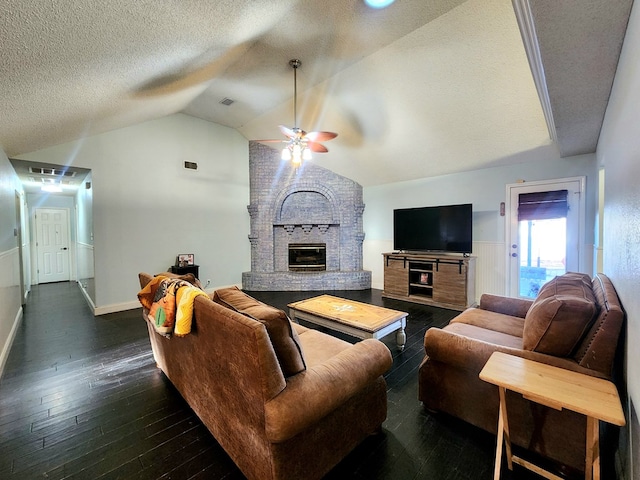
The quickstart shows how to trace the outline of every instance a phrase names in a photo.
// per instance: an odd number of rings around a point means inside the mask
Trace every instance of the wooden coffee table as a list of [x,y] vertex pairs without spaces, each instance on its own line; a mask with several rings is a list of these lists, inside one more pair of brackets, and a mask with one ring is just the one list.
[[406,341],[405,329],[407,313],[329,295],[323,295],[288,304],[291,320],[299,319],[362,339],[369,338],[379,339],[396,331],[396,341],[399,349],[403,351]]

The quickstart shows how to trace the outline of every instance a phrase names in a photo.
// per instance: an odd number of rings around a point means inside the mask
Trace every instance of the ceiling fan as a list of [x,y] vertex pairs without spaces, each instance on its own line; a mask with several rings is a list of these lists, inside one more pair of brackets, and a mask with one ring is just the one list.
[[338,136],[338,133],[322,131],[306,132],[297,126],[297,70],[301,65],[301,61],[297,59],[291,59],[288,64],[293,68],[294,74],[294,127],[291,128],[283,125],[279,125],[279,129],[289,140],[266,140],[261,142],[283,142],[287,144],[282,151],[282,160],[291,160],[294,165],[299,165],[303,160],[311,160],[311,152],[322,153],[328,152],[327,148],[319,142],[328,141]]

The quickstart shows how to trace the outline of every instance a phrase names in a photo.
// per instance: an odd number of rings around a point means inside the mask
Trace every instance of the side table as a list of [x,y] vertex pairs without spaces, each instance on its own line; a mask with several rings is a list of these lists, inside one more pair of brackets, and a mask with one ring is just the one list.
[[506,403],[506,389],[522,394],[528,400],[559,410],[565,408],[587,416],[585,475],[586,480],[600,480],[599,421],[604,421],[622,427],[626,422],[617,390],[613,382],[499,352],[494,352],[478,376],[483,380],[499,387],[500,400],[494,480],[499,480],[504,441],[508,467],[511,471],[516,463],[550,480],[562,480],[562,478],[512,454]]
[[171,273],[182,275],[186,274],[191,273],[197,278],[199,278],[199,265],[194,265],[178,266],[172,265],[170,268]]

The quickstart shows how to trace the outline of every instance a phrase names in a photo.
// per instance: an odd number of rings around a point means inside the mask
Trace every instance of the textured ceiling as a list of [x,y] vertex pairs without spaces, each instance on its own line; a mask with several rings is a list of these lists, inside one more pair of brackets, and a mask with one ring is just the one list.
[[[303,60],[298,73],[298,125],[306,130],[331,130],[340,134],[328,144],[329,154],[315,155],[313,161],[367,186],[557,156],[558,149],[565,155],[594,151],[632,0],[564,2],[531,0],[559,145],[551,141],[510,0],[400,0],[385,10],[371,10],[360,0],[260,0],[159,2],[155,0],[87,0],[72,2],[29,0],[0,0],[0,144],[10,158],[78,138],[181,112],[237,129],[248,139],[281,138],[277,124],[293,125],[293,77],[288,62],[292,57]],[[236,101],[228,107],[219,103],[226,97]]]

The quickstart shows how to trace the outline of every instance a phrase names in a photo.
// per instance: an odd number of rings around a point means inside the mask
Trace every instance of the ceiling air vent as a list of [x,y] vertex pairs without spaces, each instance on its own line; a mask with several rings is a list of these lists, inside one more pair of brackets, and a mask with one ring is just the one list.
[[225,105],[225,106],[229,106],[236,102],[234,100],[227,97],[226,97],[219,102],[219,103]]
[[77,174],[75,171],[67,170],[63,170],[54,168],[34,167],[29,167],[29,172],[35,174],[51,176],[56,176],[73,177]]
[[184,164],[184,168],[187,169],[197,170],[198,167],[196,162],[185,161]]

